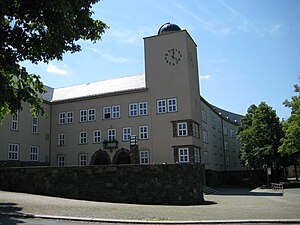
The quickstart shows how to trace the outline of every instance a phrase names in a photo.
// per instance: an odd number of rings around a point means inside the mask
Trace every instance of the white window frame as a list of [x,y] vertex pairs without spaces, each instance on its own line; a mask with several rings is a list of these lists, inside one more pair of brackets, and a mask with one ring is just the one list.
[[90,109],[88,109],[88,121],[95,121],[96,119],[96,109],[94,108]]
[[9,143],[8,146],[8,160],[19,160],[19,150],[20,148],[19,144],[11,143]]
[[86,166],[88,162],[88,155],[86,153],[83,153],[79,154],[79,165],[82,166]]
[[200,149],[198,148],[194,148],[194,162],[196,163],[200,163],[201,159],[200,161]]
[[19,113],[17,112],[14,114],[12,114],[11,129],[11,130],[18,131],[19,129]]
[[66,123],[69,123],[67,124],[72,123],[74,122],[74,112],[72,111],[68,111],[70,112],[66,112]]
[[87,131],[82,131],[80,132],[79,133],[79,144],[87,144]]
[[107,132],[107,140],[110,141],[116,141],[117,135],[116,129],[108,129]]
[[94,130],[93,133],[93,143],[101,143],[101,138],[102,140],[101,135],[101,130]]
[[188,136],[188,126],[187,122],[180,122],[182,123],[177,123],[177,136]]
[[147,102],[140,102],[138,103],[139,105],[139,116],[144,116],[148,115],[148,106]]
[[87,122],[88,120],[88,112],[85,108],[84,110],[80,110],[80,122]]
[[65,155],[58,155],[57,158],[57,164],[60,168],[61,167],[65,166]]
[[123,128],[123,141],[130,141],[131,133],[131,127],[127,127]]
[[112,106],[112,110],[110,111],[112,111],[111,116],[112,119],[115,119],[120,118],[120,113],[121,115],[120,109],[120,105],[114,105],[116,106]]
[[138,103],[133,103],[129,104],[129,117],[134,117],[138,116]]
[[149,130],[147,125],[142,125],[144,126],[139,126],[139,138],[140,140],[144,140],[149,139]]
[[39,161],[39,146],[30,146],[30,161]]
[[167,99],[168,109],[169,114],[171,112],[177,112],[177,98],[169,98],[171,99]]
[[58,136],[58,141],[57,145],[60,146],[65,146],[66,144],[66,134],[64,133],[59,133]]
[[109,106],[105,106],[107,107],[103,107],[103,119],[111,119],[111,107]]
[[158,100],[157,101],[157,113],[160,114],[167,113],[167,100],[165,99],[160,99]]
[[37,117],[33,116],[32,117],[32,133],[34,134],[38,134],[38,123],[39,125],[38,121],[39,122]]
[[149,151],[147,150],[142,150],[144,151],[140,151],[139,154],[140,164],[145,164],[143,165],[148,164],[150,163],[149,156]]
[[60,112],[58,115],[58,124],[65,124],[66,122],[66,113],[64,112]]
[[179,163],[188,163],[189,161],[189,149],[187,148],[179,148],[178,151],[178,155]]

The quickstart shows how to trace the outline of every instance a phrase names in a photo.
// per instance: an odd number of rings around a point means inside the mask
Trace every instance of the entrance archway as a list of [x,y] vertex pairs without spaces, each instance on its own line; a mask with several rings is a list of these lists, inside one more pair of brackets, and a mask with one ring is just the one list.
[[113,161],[114,164],[131,164],[131,158],[128,150],[124,149],[119,149],[121,150],[118,150],[114,156]]
[[91,160],[90,165],[107,165],[111,164],[111,160],[107,152],[104,151],[100,149],[101,150],[96,151],[92,157]]

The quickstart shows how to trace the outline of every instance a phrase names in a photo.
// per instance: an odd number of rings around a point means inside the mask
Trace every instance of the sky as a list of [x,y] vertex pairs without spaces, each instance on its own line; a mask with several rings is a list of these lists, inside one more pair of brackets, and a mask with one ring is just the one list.
[[48,64],[40,63],[36,66],[29,63],[24,63],[29,73],[35,73],[40,75],[45,85],[56,88],[140,74],[145,72],[143,38],[155,35],[162,24],[170,22],[178,25],[182,30],[186,30],[197,44],[198,61],[201,95],[210,103],[218,107],[238,114],[245,115],[249,106],[253,104],[257,105],[264,101],[276,111],[279,118],[288,118],[291,111],[282,104],[284,100],[289,99],[294,95],[293,85],[299,83],[300,71],[300,0],[142,0],[101,0],[93,6],[93,18],[102,20],[110,27],[96,44],[88,41],[79,41],[82,47],[82,51],[74,54],[66,53],[62,61],[53,61]]

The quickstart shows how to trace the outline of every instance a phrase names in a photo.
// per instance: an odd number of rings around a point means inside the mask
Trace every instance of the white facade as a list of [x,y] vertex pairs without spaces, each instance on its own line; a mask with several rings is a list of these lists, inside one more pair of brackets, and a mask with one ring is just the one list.
[[[16,116],[8,116],[0,128],[1,134],[0,141],[1,145],[0,158],[1,163],[9,163],[13,161],[29,162],[33,161],[58,166],[121,163],[138,163],[142,164],[155,163],[205,163],[207,169],[219,171],[243,169],[238,158],[239,152],[239,145],[236,139],[237,127],[241,116],[233,114],[217,108],[208,103],[200,96],[200,92],[196,45],[186,30],[176,30],[145,38],[145,74],[55,89],[47,88],[48,92],[44,97],[49,118],[38,118],[38,123],[32,118],[27,108],[18,114],[18,129],[15,129],[16,123]],[[135,135],[138,145],[134,152],[129,140]]]

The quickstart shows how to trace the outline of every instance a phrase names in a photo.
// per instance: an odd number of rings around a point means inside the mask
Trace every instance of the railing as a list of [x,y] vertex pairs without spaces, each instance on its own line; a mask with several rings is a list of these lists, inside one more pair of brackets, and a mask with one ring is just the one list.
[[114,140],[113,141],[109,141],[105,140],[104,142],[103,140],[103,148],[105,149],[109,149],[118,148],[118,141]]

